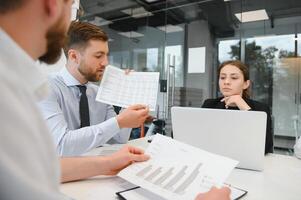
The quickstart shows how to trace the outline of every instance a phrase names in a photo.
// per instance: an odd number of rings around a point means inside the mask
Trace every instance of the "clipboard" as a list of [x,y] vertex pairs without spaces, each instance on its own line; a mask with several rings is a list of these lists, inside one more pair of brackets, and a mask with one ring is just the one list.
[[128,192],[132,190],[134,190],[140,188],[140,186],[136,186],[136,187],[131,188],[114,193],[119,197],[119,199],[123,200],[127,200],[124,195],[124,193]]
[[234,186],[229,185],[228,187],[229,187],[231,191],[231,195],[230,196],[232,200],[238,200],[245,196],[245,195],[249,192],[245,190]]
[[[161,200],[165,200],[165,199],[140,187],[138,186],[131,188],[117,192],[116,193],[120,200],[154,200],[152,199]],[[231,199],[234,200],[238,200],[245,196],[245,195],[249,192],[243,189],[228,185],[228,186],[231,190]]]
[[160,200],[167,200],[162,197],[149,191],[138,186],[136,187],[135,187],[128,189],[122,191],[116,192],[116,194],[119,198],[121,200],[155,200],[153,199]]

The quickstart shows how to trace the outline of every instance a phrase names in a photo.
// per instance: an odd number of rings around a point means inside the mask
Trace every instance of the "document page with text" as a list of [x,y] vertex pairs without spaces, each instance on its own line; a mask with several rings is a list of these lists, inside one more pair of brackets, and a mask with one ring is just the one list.
[[222,186],[226,178],[238,163],[238,161],[211,153],[205,151],[177,141],[165,136],[157,134],[152,141],[145,153],[152,157],[148,161],[131,165],[120,172],[118,176],[132,183],[167,199],[180,200],[193,200],[198,193],[208,191],[213,186]]
[[131,105],[136,104],[143,104],[149,106],[150,111],[155,111],[156,107],[157,98],[159,81],[159,72],[130,72],[129,74],[125,74],[125,71],[116,67],[111,66],[107,66],[100,84],[96,100],[105,103],[126,108]]

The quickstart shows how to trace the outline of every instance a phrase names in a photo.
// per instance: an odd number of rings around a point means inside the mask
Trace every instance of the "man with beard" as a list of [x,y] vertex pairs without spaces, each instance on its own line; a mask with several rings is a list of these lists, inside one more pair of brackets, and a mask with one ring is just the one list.
[[0,87],[2,94],[0,100],[0,125],[1,129],[0,152],[0,189],[1,199],[54,199],[68,199],[59,192],[59,183],[69,181],[81,179],[101,174],[108,175],[116,174],[121,169],[133,162],[147,160],[148,156],[144,155],[142,150],[132,147],[125,147],[118,152],[107,157],[72,157],[60,159],[61,174],[59,168],[59,162],[51,136],[35,102],[41,99],[46,94],[47,86],[47,81],[37,68],[35,62],[38,58],[47,63],[55,62],[60,54],[64,37],[69,25],[72,0],[0,0]]
[[[72,157],[60,159],[61,170],[60,174],[58,159],[53,145],[51,136],[35,104],[36,100],[43,98],[47,87],[47,83],[35,65],[35,60],[40,59],[48,63],[55,62],[58,58],[62,37],[68,28],[72,1],[68,0],[0,0],[0,87],[2,95],[0,99],[0,137],[0,174],[1,180],[0,189],[1,199],[45,200],[69,199],[59,192],[59,181],[63,182],[82,179],[93,176],[102,174],[112,175],[133,162],[144,161],[148,159],[141,149],[130,147],[125,147],[117,153],[107,157]],[[207,197],[198,196],[198,200],[204,199],[228,199],[229,191],[222,190],[206,193]],[[209,195],[215,195],[215,198],[210,198]]]
[[[131,128],[139,127],[144,122],[148,115],[148,108],[142,105],[134,105],[124,110],[116,117],[113,106],[103,103],[95,101],[98,89],[96,85],[90,82],[96,82],[100,80],[108,63],[108,55],[109,51],[108,44],[108,35],[95,25],[84,22],[72,22],[70,26],[64,50],[67,57],[67,65],[59,72],[49,77],[50,87],[50,92],[47,98],[39,103],[39,106],[54,138],[59,154],[65,156],[70,156],[79,155],[106,143],[126,143],[129,139]],[[83,104],[83,99],[86,103]]]

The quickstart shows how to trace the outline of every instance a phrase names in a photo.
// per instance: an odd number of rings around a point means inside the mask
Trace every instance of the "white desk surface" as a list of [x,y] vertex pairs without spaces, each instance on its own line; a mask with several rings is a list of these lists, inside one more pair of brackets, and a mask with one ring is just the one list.
[[[234,169],[226,182],[240,188],[247,190],[248,194],[242,199],[251,200],[301,200],[301,160],[294,157],[274,154],[268,154],[265,158],[264,171],[260,172],[240,169]],[[76,199],[89,200],[103,199],[110,200],[117,199],[115,192],[123,189],[121,186],[121,179],[117,177],[102,177],[95,177],[85,180],[75,182],[67,183],[61,185],[61,191],[67,195]],[[139,139],[128,142],[131,144],[142,148],[146,148],[148,144],[145,139]],[[97,148],[88,154],[95,155],[100,151]]]

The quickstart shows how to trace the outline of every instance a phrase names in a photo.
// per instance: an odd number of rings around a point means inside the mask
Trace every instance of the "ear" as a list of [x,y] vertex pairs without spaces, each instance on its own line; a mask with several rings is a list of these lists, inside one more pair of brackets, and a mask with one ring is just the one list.
[[72,62],[72,63],[79,64],[81,60],[81,56],[80,52],[76,51],[78,50],[73,49],[69,49],[68,54],[68,60]]
[[244,90],[248,88],[249,88],[250,84],[250,80],[248,80],[244,82],[243,88]]
[[56,18],[58,15],[59,11],[58,0],[43,0],[44,2],[44,8],[45,12],[49,17]]

